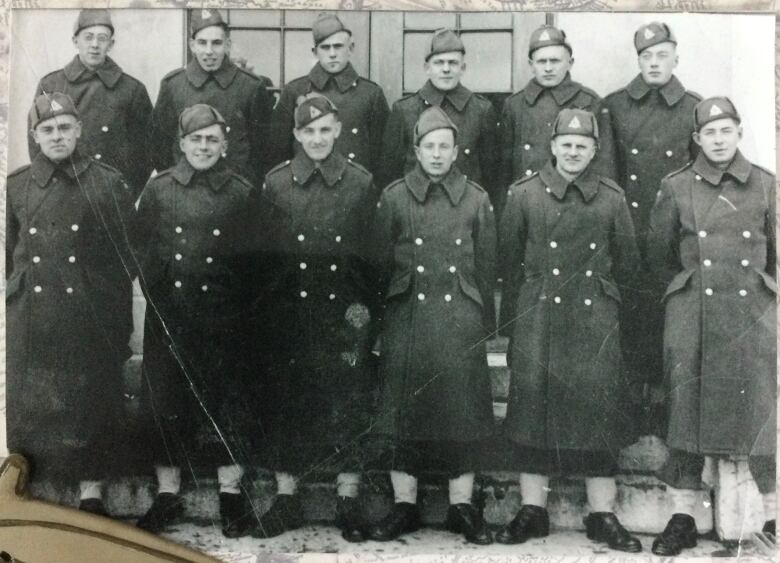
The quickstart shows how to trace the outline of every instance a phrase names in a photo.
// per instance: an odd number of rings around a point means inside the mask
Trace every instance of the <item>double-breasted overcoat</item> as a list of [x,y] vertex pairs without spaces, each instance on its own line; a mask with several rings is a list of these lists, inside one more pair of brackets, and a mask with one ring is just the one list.
[[133,220],[133,196],[118,170],[78,154],[57,165],[40,152],[30,164],[9,175],[7,187],[6,244],[6,314],[8,441],[10,450],[28,455],[37,470],[71,473],[81,479],[104,478],[120,453],[116,447],[107,455],[110,445],[121,436],[115,432],[123,391],[121,365],[130,355],[128,343],[132,328],[132,278],[135,272],[128,242]]
[[505,297],[515,304],[502,310],[512,315],[501,319],[501,325],[510,333],[509,358],[511,373],[507,415],[504,425],[508,439],[521,446],[550,450],[616,451],[630,441],[628,385],[622,366],[618,312],[621,296],[618,281],[632,274],[639,261],[631,220],[622,190],[613,182],[588,169],[571,184],[556,171],[552,160],[541,171],[510,186],[500,231],[500,252],[503,276],[508,286]]
[[380,369],[383,387],[376,433],[401,441],[474,441],[487,437],[493,430],[492,396],[484,345],[495,324],[493,297],[496,235],[493,212],[487,193],[454,166],[443,180],[434,183],[418,165],[402,179],[393,183],[383,191],[379,204],[376,224],[378,245],[377,254],[384,264],[382,345]]
[[716,169],[702,154],[691,164],[665,178],[653,211],[648,243],[652,267],[667,285],[665,296],[664,373],[670,408],[667,442],[670,447],[700,454],[774,455],[776,439],[776,307],[775,176],[750,163],[739,152],[726,170]]

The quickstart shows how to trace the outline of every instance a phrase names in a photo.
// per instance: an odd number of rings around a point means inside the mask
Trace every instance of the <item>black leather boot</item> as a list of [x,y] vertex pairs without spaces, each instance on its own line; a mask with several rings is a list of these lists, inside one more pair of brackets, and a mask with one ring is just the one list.
[[684,548],[691,548],[697,546],[697,531],[695,521],[693,517],[687,514],[675,513],[667,524],[664,530],[660,535],[656,537],[652,545],[652,553],[657,555],[666,556],[672,556],[680,554]]
[[271,506],[267,512],[263,514],[252,530],[251,535],[256,538],[268,538],[280,535],[286,531],[300,528],[303,524],[303,513],[300,498],[296,495],[289,495],[284,494],[276,496]]
[[369,528],[368,538],[377,541],[390,541],[398,538],[400,535],[418,530],[420,527],[420,516],[418,506],[411,503],[402,502],[395,503],[389,514],[378,523]]
[[468,542],[480,545],[490,545],[493,541],[491,533],[481,513],[472,505],[468,503],[461,503],[449,506],[445,525],[446,529],[452,532],[462,534]]
[[183,499],[178,495],[170,493],[159,493],[155,498],[152,506],[142,518],[138,520],[136,526],[147,531],[154,533],[160,533],[167,527],[176,522],[184,515],[184,506]]
[[88,499],[81,499],[79,506],[79,510],[101,516],[108,517],[108,514],[105,508],[104,504],[101,499],[90,498]]
[[236,538],[249,535],[257,522],[253,508],[244,494],[223,493],[219,493],[219,505],[222,528],[222,532],[225,537],[232,538]]
[[338,497],[337,504],[336,525],[342,532],[342,536],[345,540],[353,543],[357,543],[365,541],[365,531],[366,525],[363,517],[362,506],[357,498],[347,497]]
[[535,505],[522,505],[520,509],[512,521],[499,531],[495,538],[498,543],[511,545],[522,543],[532,538],[545,537],[549,535],[549,515],[546,509]]
[[642,546],[639,539],[630,535],[612,512],[598,512],[594,513],[590,513],[584,520],[587,538],[597,542],[605,543],[612,549],[625,552],[636,553],[642,551]]

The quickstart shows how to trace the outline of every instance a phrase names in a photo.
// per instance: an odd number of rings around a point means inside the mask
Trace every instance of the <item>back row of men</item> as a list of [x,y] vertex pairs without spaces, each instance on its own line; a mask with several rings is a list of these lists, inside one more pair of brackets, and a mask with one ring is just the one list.
[[[227,31],[217,12],[194,12],[191,66],[165,79],[153,122],[160,137],[162,116],[176,108],[172,130],[155,158],[171,155],[141,195],[137,215],[124,203],[130,197],[112,168],[74,154],[77,139],[96,160],[107,163],[110,146],[95,150],[83,111],[66,95],[68,84],[44,86],[29,115],[33,142],[44,154],[9,177],[8,259],[9,445],[45,458],[47,445],[27,415],[92,407],[78,424],[59,424],[52,450],[100,438],[116,390],[93,374],[110,371],[128,336],[114,326],[125,317],[122,277],[139,272],[151,311],[146,316],[144,367],[156,438],[149,440],[160,486],[154,505],[139,525],[158,531],[182,513],[179,468],[194,453],[183,445],[209,442],[192,434],[205,409],[222,453],[218,473],[224,534],[271,536],[301,525],[297,478],[315,463],[338,460],[339,523],[349,541],[392,539],[419,526],[415,476],[431,461],[451,475],[447,527],[477,544],[491,543],[492,534],[470,501],[479,442],[493,434],[490,386],[482,341],[494,330],[495,205],[503,209],[498,256],[506,286],[501,326],[510,336],[511,394],[504,429],[511,458],[521,470],[522,509],[495,538],[507,544],[548,535],[547,494],[550,474],[575,471],[588,474],[588,537],[627,552],[642,549],[615,517],[614,451],[630,442],[630,404],[622,357],[660,348],[665,306],[665,372],[673,390],[668,438],[674,452],[662,473],[675,499],[675,515],[652,549],[667,556],[695,544],[692,489],[699,487],[704,454],[748,455],[774,527],[774,439],[766,420],[774,420],[774,184],[772,175],[746,161],[738,151],[740,114],[726,97],[703,100],[685,93],[670,73],[676,64],[674,37],[664,24],[644,25],[635,36],[643,75],[601,104],[593,93],[570,81],[571,49],[561,31],[547,25],[533,33],[529,53],[536,79],[506,103],[502,133],[505,179],[487,177],[497,168],[491,105],[459,84],[465,49],[449,30],[432,35],[425,67],[431,79],[421,91],[397,103],[384,131],[386,152],[397,155],[397,171],[366,159],[376,173],[395,176],[379,199],[356,151],[382,142],[347,146],[382,113],[373,104],[362,122],[350,121],[362,83],[386,106],[380,88],[356,77],[348,64],[351,36],[336,16],[323,16],[314,25],[317,65],[310,76],[286,87],[270,122],[294,157],[267,172],[256,217],[249,196],[263,160],[255,150],[266,137],[262,119],[249,126],[252,108],[268,107],[262,84],[229,63]],[[357,439],[367,432],[392,438],[383,458],[391,473],[396,503],[387,518],[368,528],[355,501],[364,454]],[[91,94],[107,89],[106,60],[90,72],[84,60],[107,51],[114,33],[106,12],[84,11],[79,18],[74,41],[85,48],[72,65]],[[255,412],[262,403],[263,464],[276,468],[277,497],[269,512],[255,520],[242,492],[243,462],[257,449]],[[381,320],[382,404],[372,409],[365,361]],[[251,104],[219,109],[234,82],[255,88]],[[83,506],[100,507],[99,482],[81,481]],[[662,183],[658,166],[692,161],[694,141],[703,153]],[[672,128],[652,121],[679,112],[674,124],[691,126],[660,145]],[[611,162],[628,170],[625,194],[608,176]],[[266,303],[244,331],[247,306],[258,295]],[[268,365],[259,394],[247,373]],[[248,259],[259,224],[263,260]],[[72,461],[85,474],[97,479],[106,468]],[[207,105],[188,98],[198,87],[211,88]],[[106,449],[115,453],[114,435],[102,437]]]

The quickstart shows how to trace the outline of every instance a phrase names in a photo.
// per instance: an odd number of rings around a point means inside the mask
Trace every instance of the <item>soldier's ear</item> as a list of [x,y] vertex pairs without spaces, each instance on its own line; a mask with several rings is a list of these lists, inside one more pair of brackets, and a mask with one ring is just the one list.
[[414,150],[416,158],[419,162],[421,159],[420,150],[421,150],[419,145],[417,144],[415,145],[414,146]]
[[228,140],[224,137],[221,143],[221,153],[222,157],[226,157],[227,156],[228,146]]
[[30,132],[33,139],[36,144],[40,145],[40,143],[37,132],[35,129],[31,129]]
[[81,121],[77,121],[74,126],[74,131],[76,139],[80,139],[82,132],[82,123]]
[[738,138],[741,142],[743,135],[743,128],[741,124],[741,122],[738,126],[737,131],[738,129]]
[[692,138],[695,143],[699,146],[701,146],[700,137],[699,133],[697,132],[693,132],[692,134]]
[[299,129],[295,128],[293,130],[293,134],[296,140],[297,141],[302,144],[301,135]]
[[456,161],[459,152],[459,148],[457,144],[455,144],[453,148],[453,161]]
[[115,39],[113,35],[114,34],[112,34],[107,47],[106,53],[109,53],[112,49],[115,43]]
[[340,120],[336,120],[334,124],[334,132],[336,139],[340,136],[342,129],[342,124]]
[[180,150],[184,155],[185,151],[185,137],[180,137],[179,140],[179,146]]
[[354,40],[350,37],[348,49],[350,53],[353,53],[355,48],[355,44]]

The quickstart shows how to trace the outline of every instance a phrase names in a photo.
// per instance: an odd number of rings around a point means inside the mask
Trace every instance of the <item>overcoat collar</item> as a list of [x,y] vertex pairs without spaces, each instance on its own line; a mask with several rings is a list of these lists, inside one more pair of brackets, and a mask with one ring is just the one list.
[[85,157],[76,149],[69,159],[58,164],[53,162],[41,152],[36,155],[31,164],[31,178],[42,188],[46,188],[55,172],[60,171],[70,178],[75,180],[79,176],[90,166],[91,162],[89,158]]
[[87,80],[96,75],[107,88],[112,89],[120,79],[123,72],[121,68],[108,56],[102,66],[93,71],[84,66],[77,54],[63,69],[65,77],[69,82],[74,83]]
[[694,172],[702,177],[709,183],[715,186],[719,185],[725,175],[729,175],[742,184],[746,183],[750,175],[752,168],[751,164],[738,150],[728,167],[724,170],[717,168],[707,159],[703,152],[699,153],[693,165]]
[[583,199],[587,202],[591,201],[596,195],[599,189],[599,175],[593,172],[590,166],[578,177],[574,181],[570,182],[563,177],[557,170],[555,166],[555,158],[549,160],[540,172],[540,178],[545,185],[558,200],[562,200],[565,196],[569,186],[574,186],[581,192]]
[[321,91],[325,89],[329,80],[333,80],[339,91],[343,93],[350,88],[356,86],[359,76],[350,62],[341,72],[334,74],[328,73],[318,62],[312,68],[309,74],[309,79],[316,89]]
[[293,174],[293,180],[300,185],[306,185],[314,174],[318,169],[328,187],[332,187],[342,178],[347,165],[347,159],[335,149],[323,162],[317,163],[307,156],[303,150],[300,150],[291,161],[291,167]]
[[445,92],[439,90],[434,87],[429,79],[419,91],[420,96],[431,105],[441,106],[445,98],[456,108],[458,112],[462,112],[466,104],[467,104],[473,93],[467,88],[460,83],[452,90]]
[[186,73],[188,81],[196,88],[201,88],[208,80],[211,76],[215,79],[222,89],[226,89],[233,81],[238,71],[238,67],[230,61],[228,56],[225,56],[221,65],[215,72],[208,72],[203,69],[197,60],[197,58],[193,56],[186,68]]
[[414,169],[405,176],[405,181],[408,188],[415,198],[421,203],[425,201],[432,186],[437,185],[441,185],[444,189],[453,205],[457,205],[463,196],[466,186],[466,177],[454,164],[447,175],[441,181],[434,183],[426,174],[418,162]]
[[580,85],[572,80],[568,72],[562,82],[554,87],[548,88],[542,87],[535,79],[531,79],[524,90],[524,94],[528,103],[534,105],[542,93],[546,91],[550,92],[559,106],[562,106],[572,99],[581,89]]
[[[671,79],[664,85],[658,89],[660,95],[670,107],[674,105],[682,99],[685,93],[685,90],[682,84],[676,76],[672,75]],[[636,100],[640,100],[653,89],[644,80],[640,73],[627,85],[626,90],[630,97]]]
[[218,192],[231,177],[231,172],[221,159],[221,157],[213,167],[205,171],[196,171],[183,155],[174,167],[171,174],[177,182],[184,186],[189,187],[196,173],[200,175],[206,182],[212,191]]

